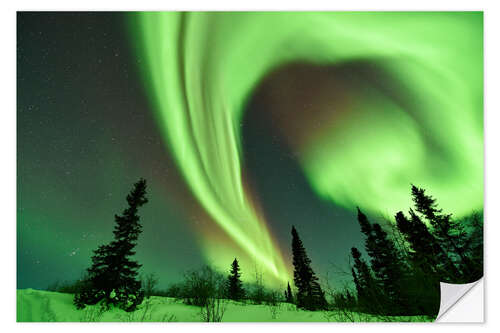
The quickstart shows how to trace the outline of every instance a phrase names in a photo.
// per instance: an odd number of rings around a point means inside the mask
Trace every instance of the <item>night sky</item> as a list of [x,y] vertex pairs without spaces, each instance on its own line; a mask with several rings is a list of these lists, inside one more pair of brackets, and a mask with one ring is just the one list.
[[[55,281],[72,280],[78,278],[90,262],[91,250],[111,239],[115,213],[120,213],[125,207],[125,196],[140,177],[145,177],[149,183],[149,202],[141,214],[144,227],[136,256],[143,264],[144,273],[154,272],[161,276],[162,281],[179,278],[183,269],[200,265],[202,261],[192,230],[194,222],[189,215],[196,203],[178,177],[178,173],[161,140],[135,66],[140,60],[132,55],[122,16],[117,14],[23,13],[18,15],[18,120],[18,207],[17,247],[18,263],[18,288],[42,288]],[[183,197],[183,206],[177,203],[175,196]]]
[[[446,93],[428,94],[432,87],[398,52],[409,52],[421,46],[418,38],[409,40],[410,47],[404,49],[387,42],[385,49],[397,49],[397,63],[365,51],[370,57],[357,55],[358,49],[338,38],[345,45],[340,61],[320,58],[333,51],[317,46],[315,58],[307,54],[313,40],[323,45],[319,35],[303,43],[279,45],[285,57],[271,50],[276,40],[267,40],[244,24],[265,28],[267,17],[241,21],[241,29],[228,16],[182,15],[161,20],[118,13],[18,13],[17,22],[17,288],[44,288],[56,281],[70,281],[80,277],[89,264],[93,248],[111,240],[115,214],[125,209],[125,196],[140,177],[147,179],[149,203],[140,210],[142,229],[136,255],[144,273],[157,273],[161,288],[181,279],[183,271],[208,263],[227,269],[235,255],[243,262],[243,278],[251,282],[253,266],[282,283],[291,277],[290,228],[295,224],[319,277],[331,277],[338,286],[351,278],[338,272],[348,270],[349,248],[363,244],[353,209],[358,202],[374,219],[395,213],[394,209],[407,209],[411,181],[442,194],[465,193],[460,200],[445,194],[445,208],[461,207],[460,214],[482,206],[482,151],[482,103],[475,89],[451,86]],[[482,15],[462,17],[442,17],[442,48],[458,45],[451,51],[470,46],[467,33],[459,41],[454,36],[474,26],[471,39],[482,29]],[[188,110],[189,131],[174,121],[181,104]],[[251,38],[234,39],[230,34],[254,36],[272,51],[266,53],[256,48]],[[402,25],[413,35],[426,19],[421,16]],[[379,24],[374,18],[354,18],[358,30]],[[434,125],[452,117],[443,106],[454,110],[457,122],[438,129]],[[460,79],[483,77],[468,67],[459,73]],[[169,56],[187,69],[173,76]],[[460,111],[447,102],[456,94],[463,97]],[[423,53],[432,65],[446,63],[431,52]],[[421,104],[426,93],[441,104],[431,107]],[[477,60],[471,51],[451,65]],[[268,66],[258,67],[260,56],[270,58]],[[413,89],[409,83],[416,79],[424,89]],[[456,166],[436,173],[437,166]],[[326,24],[324,18],[311,15],[320,24]],[[468,142],[456,148],[458,137]],[[253,53],[241,60],[248,47]],[[231,107],[240,111],[223,113]],[[180,31],[169,28],[176,23]]]
[[[19,13],[18,18],[18,233],[18,288],[43,288],[55,281],[70,281],[79,277],[90,263],[91,250],[111,239],[115,213],[120,213],[125,207],[125,196],[139,177],[147,178],[150,202],[143,208],[141,216],[143,227],[136,258],[143,264],[142,272],[157,273],[163,285],[180,279],[184,270],[198,267],[204,262],[196,238],[197,219],[190,214],[201,211],[195,199],[190,195],[163,143],[139,76],[137,65],[142,60],[132,51],[123,15],[108,13]],[[340,259],[346,262],[349,247],[360,240],[353,215],[315,197],[293,157],[272,133],[272,129],[253,118],[245,126],[245,155],[257,186],[272,227],[284,250],[289,252],[290,228],[293,223],[301,233],[317,268],[329,269],[330,262]],[[336,227],[332,220],[345,221],[347,238],[333,241]]]

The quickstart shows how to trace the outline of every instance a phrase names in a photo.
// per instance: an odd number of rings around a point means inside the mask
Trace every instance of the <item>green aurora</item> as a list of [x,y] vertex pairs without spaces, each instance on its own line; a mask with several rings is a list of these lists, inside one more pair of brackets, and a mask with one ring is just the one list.
[[[290,280],[289,270],[260,210],[258,201],[246,186],[243,167],[241,123],[246,106],[255,89],[270,72],[290,63],[299,62],[324,66],[336,66],[359,61],[377,64],[404,94],[377,83],[362,82],[340,109],[334,101],[323,105],[330,117],[311,133],[285,132],[289,141],[300,153],[299,160],[307,179],[318,196],[351,210],[357,205],[372,213],[392,216],[397,211],[410,206],[409,189],[411,183],[430,189],[445,210],[460,216],[483,207],[483,66],[482,13],[377,12],[303,13],[154,13],[131,14],[133,43],[145,60],[142,70],[145,83],[166,143],[191,191],[211,217],[246,255],[243,262],[244,270],[254,259],[264,272],[282,283]],[[234,252],[226,250],[234,244],[221,246],[212,236],[201,239],[206,258],[216,263],[228,263]]]

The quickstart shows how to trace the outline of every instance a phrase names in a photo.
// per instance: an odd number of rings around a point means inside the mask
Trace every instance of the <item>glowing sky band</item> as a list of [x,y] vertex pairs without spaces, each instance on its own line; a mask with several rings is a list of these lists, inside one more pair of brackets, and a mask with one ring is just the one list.
[[[342,123],[326,122],[320,131],[297,145],[301,164],[308,180],[318,195],[347,208],[358,205],[372,212],[391,215],[410,206],[409,188],[411,183],[427,188],[445,210],[460,216],[483,206],[483,142],[482,103],[483,83],[482,13],[310,13],[140,13],[133,16],[135,38],[146,62],[143,66],[147,87],[168,144],[185,179],[194,194],[213,219],[251,258],[255,258],[266,272],[283,282],[290,279],[286,266],[269,233],[264,220],[258,214],[243,185],[241,163],[241,121],[246,102],[258,84],[269,71],[283,64],[299,61],[322,65],[334,65],[360,60],[377,62],[406,89],[413,102],[410,109],[376,87],[365,87],[359,99],[349,104],[349,109],[336,111],[348,114]],[[223,254],[210,251],[210,241],[206,240],[207,256],[213,259]]]

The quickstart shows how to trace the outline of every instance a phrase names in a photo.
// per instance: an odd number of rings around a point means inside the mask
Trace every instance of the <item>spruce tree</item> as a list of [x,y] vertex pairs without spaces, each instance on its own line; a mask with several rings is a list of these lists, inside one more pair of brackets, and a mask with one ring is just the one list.
[[409,213],[411,218],[409,220],[401,211],[397,213],[395,217],[397,228],[404,236],[410,246],[410,257],[414,264],[419,267],[422,271],[430,277],[434,276],[437,281],[450,282],[457,276],[458,272],[455,266],[445,250],[443,250],[436,239],[431,233],[426,225],[414,211],[410,208]]
[[106,306],[113,304],[127,311],[133,311],[142,302],[144,295],[140,282],[137,278],[138,270],[142,265],[130,258],[135,254],[133,250],[137,244],[138,237],[142,229],[137,209],[149,201],[146,197],[146,183],[145,179],[140,179],[126,198],[128,206],[121,215],[115,215],[114,240],[108,244],[99,246],[94,252],[92,259],[92,266],[87,270],[88,278],[84,281],[82,291],[75,295],[74,302],[78,308],[82,308],[86,305],[91,305],[103,301]]
[[365,249],[370,257],[375,257],[378,246],[377,248],[377,243],[375,235],[373,228],[366,215],[361,211],[359,207],[357,207],[357,216],[358,222],[361,228],[362,233],[365,235]]
[[286,302],[291,303],[293,303],[293,294],[289,283],[288,281],[287,288],[285,291],[285,294]]
[[380,296],[379,289],[376,283],[371,270],[365,260],[362,259],[360,251],[354,246],[351,250],[351,254],[354,261],[354,265],[351,270],[357,293],[358,305],[361,308],[366,310],[371,309],[372,310],[374,306],[380,302]]
[[353,266],[351,269],[351,271],[356,290],[358,298],[359,301],[360,299],[360,303],[363,296],[363,290],[364,290],[359,280],[358,275],[355,270]]
[[451,218],[452,214],[446,214],[442,213],[442,209],[439,209],[435,199],[431,196],[425,194],[425,190],[412,185],[411,191],[416,211],[422,214],[428,220],[432,227],[433,234],[449,256],[454,257],[460,273],[456,282],[465,282],[469,276],[473,275],[474,268],[472,263],[466,252],[465,244],[467,244],[467,235],[463,227],[459,222],[455,221]]
[[294,271],[294,282],[297,289],[296,297],[297,307],[309,310],[316,310],[326,308],[326,300],[323,292],[318,282],[318,279],[311,267],[311,261],[308,257],[305,249],[294,226],[292,228],[292,248]]
[[407,265],[402,261],[393,242],[388,236],[386,232],[381,228],[380,224],[376,223],[373,226],[374,231],[377,242],[377,250],[375,255],[371,261],[371,265],[379,282],[381,282],[382,289],[388,297],[397,312],[401,311],[404,313],[408,313],[410,304],[410,301],[405,293],[405,285],[404,283],[407,279],[406,273],[408,269]]
[[471,218],[473,223],[471,225],[472,229],[467,246],[469,251],[469,255],[473,264],[473,273],[471,277],[472,279],[476,280],[483,276],[483,218],[482,214],[478,213],[474,213]]
[[244,291],[242,282],[240,278],[241,276],[239,264],[236,257],[232,263],[230,273],[228,276],[228,297],[233,300],[237,301],[242,299],[245,295],[245,291]]
[[408,268],[406,264],[402,259],[392,240],[378,223],[370,224],[365,214],[358,208],[358,221],[361,227],[362,232],[366,235],[365,248],[370,258],[371,267],[373,271],[379,287],[384,293],[387,304],[386,306],[388,310],[397,313],[409,311],[410,301],[404,291],[404,283],[408,278],[406,272]]
[[355,299],[354,297],[349,290],[346,290],[346,296],[345,294],[346,303],[346,307],[348,308],[352,308],[355,304]]

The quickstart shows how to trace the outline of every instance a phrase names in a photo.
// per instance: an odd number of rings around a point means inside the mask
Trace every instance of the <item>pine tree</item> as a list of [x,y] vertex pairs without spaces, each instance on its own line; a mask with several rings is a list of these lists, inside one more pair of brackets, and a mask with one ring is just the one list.
[[285,291],[285,298],[287,303],[293,303],[293,294],[289,283],[288,281],[287,289]]
[[133,250],[137,244],[138,237],[142,229],[137,209],[149,201],[146,197],[146,181],[142,179],[135,183],[133,189],[127,196],[127,202],[129,207],[124,210],[122,215],[115,215],[114,240],[108,244],[99,246],[92,258],[92,266],[87,270],[88,275],[81,292],[75,295],[74,302],[78,308],[82,308],[86,305],[91,305],[103,301],[106,306],[113,304],[127,311],[132,311],[142,302],[144,295],[140,282],[137,278],[138,269],[142,266],[136,261],[130,259],[135,254]]
[[469,255],[473,264],[473,273],[471,277],[474,280],[476,280],[483,276],[483,217],[481,213],[476,213],[472,215],[472,230],[470,234],[467,248],[469,249]]
[[295,228],[292,226],[292,248],[294,271],[294,282],[297,289],[296,297],[297,307],[312,310],[322,309],[326,307],[326,300],[323,292],[318,282],[318,279],[311,267],[311,261],[307,255],[304,247]]
[[358,299],[359,301],[360,299],[360,303],[364,295],[363,294],[364,289],[359,280],[358,275],[355,270],[353,266],[351,269],[351,271],[354,283],[356,288]]
[[397,228],[404,236],[410,246],[410,256],[415,265],[419,267],[422,271],[430,277],[434,276],[437,281],[450,282],[457,276],[458,272],[447,252],[443,250],[436,239],[431,233],[426,225],[414,211],[410,208],[409,212],[411,219],[408,219],[401,211],[397,213],[395,217]]
[[366,215],[361,211],[359,207],[357,207],[357,216],[358,222],[361,228],[362,233],[365,235],[365,249],[370,257],[374,256],[377,250],[377,243],[372,225],[368,220]]
[[311,283],[311,304],[313,304],[314,305],[310,308],[315,310],[322,309],[326,309],[328,304],[327,303],[325,296],[325,294],[320,285],[317,278],[315,278]]
[[457,276],[460,283],[474,272],[473,265],[470,259],[466,254],[467,250],[464,245],[467,243],[467,235],[461,224],[451,218],[452,214],[444,214],[438,207],[435,199],[431,196],[425,194],[425,190],[412,185],[411,191],[416,211],[422,214],[428,220],[432,227],[432,232],[440,244],[448,254],[455,258],[456,263],[461,276]]
[[379,287],[384,293],[387,304],[388,311],[401,312],[409,312],[410,301],[404,293],[404,283],[408,278],[406,272],[408,268],[405,262],[402,260],[394,243],[378,223],[370,224],[366,216],[358,207],[358,221],[361,227],[362,232],[366,235],[365,248],[370,258],[371,267],[373,271]]
[[354,247],[350,250],[354,261],[354,265],[351,270],[357,293],[358,303],[359,307],[366,310],[371,308],[380,301],[380,296],[379,289],[376,283],[371,270],[365,260],[362,259],[360,251]]
[[406,265],[400,258],[394,244],[385,231],[381,228],[380,224],[376,223],[372,226],[377,240],[377,250],[375,255],[371,261],[371,265],[379,282],[381,282],[382,289],[389,298],[397,311],[401,310],[407,313],[410,301],[406,296],[404,292],[405,290],[404,282],[407,278],[405,272],[409,270]]
[[236,257],[232,263],[230,274],[228,277],[228,297],[233,300],[237,301],[242,299],[245,295],[245,291],[243,288],[242,282],[240,278],[241,276],[239,264]]
[[355,299],[354,297],[349,290],[346,290],[346,296],[345,294],[346,303],[346,307],[348,308],[352,308],[355,304]]

